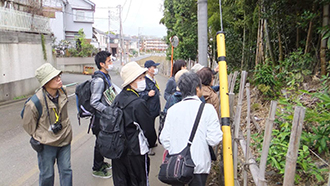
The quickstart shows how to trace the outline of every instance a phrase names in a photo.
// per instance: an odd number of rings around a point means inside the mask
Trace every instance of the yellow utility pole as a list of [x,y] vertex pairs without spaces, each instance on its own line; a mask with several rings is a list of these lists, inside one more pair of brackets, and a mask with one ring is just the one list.
[[234,186],[234,178],[233,161],[232,146],[232,142],[230,122],[229,96],[228,91],[227,65],[226,61],[225,40],[225,36],[223,30],[222,21],[221,0],[219,0],[220,16],[221,31],[217,32],[217,50],[218,58],[217,58],[219,69],[220,92],[221,108],[221,120],[223,135],[223,154],[224,170],[225,186]]

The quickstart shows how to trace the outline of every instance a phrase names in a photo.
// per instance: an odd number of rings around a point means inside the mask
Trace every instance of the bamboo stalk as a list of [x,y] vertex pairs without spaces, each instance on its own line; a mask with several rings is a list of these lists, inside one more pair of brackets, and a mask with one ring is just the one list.
[[238,102],[235,115],[234,124],[234,134],[233,147],[233,151],[234,173],[234,177],[235,183],[237,183],[238,185],[237,178],[237,167],[238,149],[238,143],[235,141],[237,140],[239,136],[240,122],[241,112],[243,96],[247,73],[246,71],[243,71],[241,75],[240,87],[238,99]]
[[234,91],[235,84],[238,73],[238,71],[235,71],[234,74],[230,74],[232,75],[231,78],[228,90],[229,90],[229,97],[230,113],[230,117],[232,121],[234,117],[234,103],[235,95],[233,91]]
[[229,90],[229,93],[233,93],[234,91],[236,81],[238,73],[238,71],[235,71],[232,78],[230,86],[228,90]]
[[301,107],[296,107],[295,109],[292,127],[290,138],[289,145],[286,157],[286,162],[284,180],[283,186],[292,186],[294,185],[294,181],[296,168],[296,164],[299,147],[301,134],[302,132],[302,128],[305,115],[305,108]]
[[230,118],[232,121],[235,116],[234,115],[234,104],[235,94],[233,93],[229,93],[229,104],[230,114]]
[[[245,163],[247,164],[249,160],[250,154],[248,149],[250,145],[250,137],[251,133],[250,126],[250,85],[248,82],[246,85],[246,89],[247,105],[247,118],[246,116],[247,122],[247,128],[246,126],[247,133],[247,137],[246,152],[247,152],[245,156]],[[246,186],[247,186],[247,172],[245,168],[243,168],[243,174],[244,180],[243,185]]]
[[246,141],[244,139],[240,139],[239,141],[243,152],[244,156],[248,153],[247,152],[249,153],[251,157],[249,157],[248,164],[252,177],[255,183],[259,182],[258,181],[258,177],[259,169],[257,164],[254,158],[252,157],[250,148],[248,146],[247,148]]
[[255,126],[259,133],[261,132],[261,127],[260,126],[255,119],[253,115],[250,116],[252,122]]
[[271,104],[269,114],[265,124],[265,130],[263,144],[262,153],[259,168],[260,168],[258,186],[267,186],[267,184],[265,178],[265,171],[266,167],[269,148],[271,140],[271,136],[272,132],[273,124],[275,117],[277,102],[275,101],[271,101]]
[[230,73],[228,76],[228,87],[229,85],[228,89],[229,91],[229,87],[230,87],[233,75],[233,73]]

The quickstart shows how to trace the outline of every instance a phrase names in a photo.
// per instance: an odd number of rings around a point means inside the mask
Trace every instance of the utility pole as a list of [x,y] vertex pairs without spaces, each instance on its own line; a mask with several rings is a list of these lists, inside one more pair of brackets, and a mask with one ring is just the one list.
[[208,42],[207,31],[207,21],[208,23],[207,16],[208,13],[207,8],[207,0],[198,0],[198,63],[204,66],[208,66],[207,49]]
[[108,50],[111,54],[111,47],[110,44],[111,42],[110,33],[111,35],[110,30],[110,10],[108,10]]
[[121,52],[120,59],[121,65],[124,65],[123,60],[124,49],[125,47],[123,45],[123,35],[122,24],[121,9],[121,5],[118,5],[119,12],[120,28],[120,40]]

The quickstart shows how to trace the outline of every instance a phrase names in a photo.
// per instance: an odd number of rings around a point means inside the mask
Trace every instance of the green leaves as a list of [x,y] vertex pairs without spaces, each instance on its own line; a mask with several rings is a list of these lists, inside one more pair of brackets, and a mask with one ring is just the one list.
[[[297,163],[295,181],[297,184],[312,178],[319,183],[323,181],[323,172],[328,171],[327,169],[321,169],[316,166],[314,156],[310,151],[312,150],[320,155],[329,154],[330,138],[330,120],[328,107],[325,106],[329,104],[330,99],[328,94],[320,93],[319,92],[311,93],[302,90],[298,93],[310,94],[313,97],[319,98],[318,104],[314,109],[306,108],[306,116],[304,122],[304,126],[300,142],[300,147],[298,151]],[[294,110],[296,106],[304,106],[300,101],[301,99],[296,95],[291,93],[288,98],[282,98],[278,100],[278,107],[274,124],[275,128],[272,132],[272,138],[267,161],[280,175],[284,176],[286,159],[291,132],[293,116]],[[252,136],[254,147],[261,151],[262,137],[264,135],[254,134]]]
[[[187,60],[190,59],[195,60],[197,56],[197,46],[198,48],[197,39],[197,5],[195,0],[164,0],[164,16],[161,21],[168,29],[166,41],[169,46],[171,46],[169,39],[175,35],[179,37],[180,42],[177,48],[174,49],[174,54],[173,56],[174,60],[179,59],[183,59]],[[168,58],[171,54],[171,47],[169,47],[167,51]]]

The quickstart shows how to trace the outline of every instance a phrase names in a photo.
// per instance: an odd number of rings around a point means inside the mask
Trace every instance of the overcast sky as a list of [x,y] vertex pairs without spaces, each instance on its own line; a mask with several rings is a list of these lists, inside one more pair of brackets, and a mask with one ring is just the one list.
[[111,13],[110,30],[116,32],[114,33],[119,33],[119,28],[118,9],[116,9],[117,5],[121,5],[123,8],[122,13],[123,29],[123,33],[131,36],[135,35],[137,36],[139,31],[141,35],[146,35],[153,36],[162,37],[166,35],[166,27],[158,23],[163,16],[163,0],[106,0],[92,0],[96,5],[94,17],[94,27],[103,31],[108,31],[108,10],[104,7],[114,7],[110,9]]

